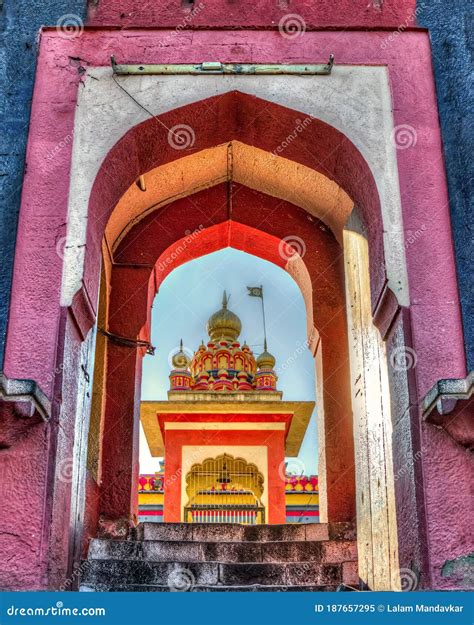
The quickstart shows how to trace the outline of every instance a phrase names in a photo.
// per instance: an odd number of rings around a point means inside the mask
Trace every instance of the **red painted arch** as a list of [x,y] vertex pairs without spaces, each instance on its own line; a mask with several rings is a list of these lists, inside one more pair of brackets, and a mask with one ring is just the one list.
[[[319,356],[323,373],[322,382],[321,412],[324,416],[324,435],[320,449],[325,449],[328,511],[330,520],[345,521],[355,518],[355,494],[354,459],[347,331],[346,323],[342,250],[332,234],[318,219],[309,219],[306,211],[287,202],[238,185],[232,185],[232,220],[229,219],[228,184],[221,184],[177,201],[147,216],[129,231],[116,250],[110,285],[108,331],[121,336],[148,338],[151,305],[156,291],[163,279],[172,269],[192,259],[228,246],[259,256],[284,268],[288,259],[281,252],[281,242],[291,223],[291,232],[304,242],[306,252],[303,259],[309,277],[304,294],[306,303],[314,313],[314,323],[320,341]],[[103,469],[102,482],[108,485],[101,495],[101,514],[110,518],[128,516],[130,508],[130,495],[135,496],[137,475],[131,469],[136,463],[138,448],[132,448],[137,438],[139,404],[140,352],[109,343],[108,348],[106,402],[104,414]],[[187,233],[183,238],[183,228],[200,233],[184,248],[182,242],[193,237]]]

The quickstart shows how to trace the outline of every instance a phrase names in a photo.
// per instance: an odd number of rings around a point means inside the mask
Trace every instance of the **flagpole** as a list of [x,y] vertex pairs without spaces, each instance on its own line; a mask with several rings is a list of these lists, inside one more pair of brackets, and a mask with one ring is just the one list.
[[263,285],[260,286],[262,297],[261,296],[262,306],[263,325],[264,333],[264,350],[268,349],[267,348],[266,327],[265,310],[264,306]]

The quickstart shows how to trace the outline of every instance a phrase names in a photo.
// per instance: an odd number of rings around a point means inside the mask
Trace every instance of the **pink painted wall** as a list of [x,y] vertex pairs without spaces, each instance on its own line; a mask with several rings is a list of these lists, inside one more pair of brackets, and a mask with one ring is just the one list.
[[469,574],[465,565],[463,573],[446,576],[442,575],[443,566],[447,561],[465,557],[474,551],[474,538],[472,530],[472,520],[474,516],[474,500],[472,494],[472,486],[474,482],[474,465],[471,452],[457,444],[443,429],[438,429],[428,424],[422,424],[423,450],[422,459],[424,475],[427,517],[428,547],[434,587],[442,589],[449,589],[455,587],[462,589],[473,588],[472,567]]
[[[195,0],[194,5],[189,5],[179,0],[156,0],[151,3],[144,3],[139,0],[100,0],[95,7],[91,2],[88,23],[94,25],[142,26],[147,27],[158,26],[163,27],[186,26],[195,28],[211,26],[216,27],[275,27],[286,14],[297,15],[311,28],[334,27],[397,27],[415,12],[416,0],[317,0],[257,0],[228,0],[221,2],[210,0]],[[190,15],[194,6],[194,16]]]
[[44,587],[46,580],[45,574],[48,542],[47,528],[43,524],[44,519],[43,515],[46,506],[49,457],[51,450],[51,434],[41,422],[29,426],[28,432],[15,444],[9,449],[2,450],[0,469],[0,551],[1,555],[0,578],[0,588],[34,589]]

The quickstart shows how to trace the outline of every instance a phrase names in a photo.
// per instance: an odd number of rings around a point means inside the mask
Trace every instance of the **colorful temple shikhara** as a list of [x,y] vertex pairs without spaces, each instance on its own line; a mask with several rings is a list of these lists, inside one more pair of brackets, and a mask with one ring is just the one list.
[[[173,356],[168,401],[142,401],[141,418],[151,455],[165,458],[164,475],[140,476],[140,517],[175,522],[273,524],[295,521],[314,520],[318,510],[317,478],[294,478],[286,475],[285,457],[297,457],[315,402],[288,402],[282,400],[282,392],[278,390],[274,356],[267,349],[266,339],[263,351],[256,359],[248,344],[239,342],[241,322],[238,316],[228,308],[228,297],[224,291],[222,308],[210,317],[207,326],[209,341],[200,345],[192,358],[188,357],[181,344],[179,351]],[[292,499],[299,494],[299,500]]]

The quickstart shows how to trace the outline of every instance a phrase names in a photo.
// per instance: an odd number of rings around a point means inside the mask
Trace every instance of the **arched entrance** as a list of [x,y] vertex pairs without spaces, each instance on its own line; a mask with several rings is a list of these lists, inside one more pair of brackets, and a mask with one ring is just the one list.
[[[389,354],[403,352],[404,345],[417,351],[417,370],[389,367],[392,407],[394,463],[400,566],[421,573],[421,585],[437,588],[452,588],[455,582],[444,577],[445,561],[468,553],[464,539],[466,523],[458,504],[468,496],[467,456],[446,433],[423,421],[420,401],[440,379],[465,377],[466,373],[439,128],[432,88],[425,99],[426,83],[405,72],[405,56],[414,51],[420,69],[425,62],[415,52],[427,42],[426,33],[408,33],[398,47],[399,54],[363,43],[364,38],[384,40],[384,33],[350,33],[351,46],[335,31],[306,32],[300,62],[314,62],[314,50],[334,48],[338,65],[330,78],[197,77],[192,91],[176,88],[184,79],[124,78],[126,88],[157,116],[168,115],[166,122],[192,124],[197,141],[185,151],[170,151],[165,129],[159,131],[153,120],[137,133],[129,132],[146,114],[113,85],[109,61],[110,46],[122,49],[122,33],[86,32],[63,48],[54,29],[42,36],[42,65],[53,68],[46,81],[37,81],[30,131],[28,169],[24,182],[4,373],[29,391],[46,422],[8,417],[7,437],[15,442],[3,454],[6,489],[2,548],[9,554],[3,577],[9,586],[59,588],[65,576],[71,486],[68,477],[75,435],[76,385],[91,374],[91,362],[81,362],[81,347],[96,319],[100,249],[107,216],[136,177],[208,149],[236,141],[287,160],[282,170],[271,157],[266,172],[286,172],[290,163],[322,172],[343,187],[361,210],[369,233],[372,310]],[[224,57],[242,61],[291,62],[293,52],[276,49],[274,33],[255,33],[243,33],[249,45],[240,45],[241,33],[230,37],[222,49]],[[145,45],[139,50],[133,37],[122,53],[131,61],[144,52],[143,62],[167,61],[161,32],[148,32],[139,39]],[[175,62],[188,62],[212,35],[198,30],[191,41],[184,32],[175,48]],[[397,151],[389,136],[408,123],[420,132],[410,148]],[[25,516],[19,508],[14,486],[19,474],[29,481],[28,500],[35,515]],[[402,300],[393,268],[407,255],[411,307],[405,282]],[[325,134],[323,125],[311,123],[300,134],[295,123],[310,114],[323,119],[340,133]],[[223,183],[236,178],[231,149],[217,171]],[[288,200],[295,205],[308,189],[311,200],[321,200],[318,190],[306,180]],[[213,93],[218,98],[182,115],[175,109]],[[67,221],[70,235],[67,255],[72,254],[78,280],[71,280],[71,258],[64,264],[62,252]],[[181,197],[191,180],[183,175],[182,186],[162,185],[170,191],[167,201]],[[379,194],[383,224],[368,208],[375,186]],[[88,71],[76,71],[69,61],[71,54],[88,60]],[[202,189],[218,177],[204,167],[196,168],[204,180]],[[97,497],[98,484],[92,476],[88,483],[88,502]],[[60,305],[61,271],[71,289]],[[392,201],[400,190],[405,227]],[[90,504],[90,533],[96,531],[95,504]],[[450,512],[454,531],[447,533],[439,519],[449,518]],[[12,563],[17,552],[26,564],[19,573]],[[440,472],[445,478],[444,498],[437,497]],[[235,87],[252,95],[221,96]],[[252,189],[253,168],[240,182]],[[50,159],[44,156],[59,143],[61,150]],[[86,276],[81,254],[92,262]],[[429,546],[424,533],[425,514],[430,531]],[[61,105],[50,108],[58,93],[62,94]],[[342,180],[352,179],[357,197]],[[94,199],[88,213],[91,188],[95,180]],[[83,237],[90,216],[90,239]],[[95,177],[101,164],[108,175]],[[353,160],[350,155],[354,144],[359,149]],[[389,243],[392,237],[402,245],[395,248]],[[286,79],[292,88],[277,88]],[[276,184],[266,190],[278,196]],[[287,176],[279,175],[279,182],[286,186]],[[69,139],[74,135],[73,157]],[[111,281],[103,280],[105,293]],[[313,202],[304,209],[311,213]]]
[[[165,147],[152,120],[132,129],[104,161],[94,186],[89,203],[87,254],[84,258],[82,286],[70,303],[77,312],[84,306],[84,293],[94,293],[100,281],[98,268],[101,250],[103,259],[99,317],[103,322],[96,355],[96,380],[103,380],[94,390],[91,448],[97,452],[89,455],[89,486],[86,524],[92,528],[99,518],[118,521],[135,520],[136,504],[138,414],[141,360],[149,343],[149,318],[151,301],[162,280],[174,266],[199,255],[228,245],[258,254],[286,269],[301,286],[308,310],[308,344],[315,357],[319,397],[323,398],[319,428],[322,443],[320,455],[321,520],[350,522],[356,518],[355,474],[364,493],[366,513],[358,515],[358,520],[372,539],[360,544],[368,570],[376,571],[374,544],[381,545],[391,558],[377,573],[361,575],[375,588],[396,587],[397,550],[393,519],[397,511],[388,509],[394,493],[392,458],[382,448],[392,442],[383,422],[391,417],[388,407],[383,411],[376,438],[365,435],[368,425],[362,423],[365,451],[372,446],[378,452],[370,454],[373,469],[388,477],[371,490],[370,475],[363,478],[357,469],[364,457],[353,458],[353,399],[360,394],[351,387],[344,261],[353,263],[371,289],[364,290],[363,302],[371,301],[371,311],[386,336],[400,307],[388,286],[385,273],[383,227],[376,184],[363,158],[348,140],[328,125],[313,119],[314,127],[288,150],[284,158],[233,139],[213,148],[204,148],[180,159]],[[353,209],[355,199],[364,226],[368,255],[360,257],[344,243],[344,225]],[[81,273],[81,259],[75,264],[67,254],[63,282],[64,304],[74,292],[78,268]],[[205,106],[233,106],[240,113],[256,101],[235,92]],[[144,174],[152,192],[146,201],[148,209],[137,198],[136,178]],[[311,141],[321,148],[317,159],[304,159],[301,141]],[[231,115],[230,137],[246,138],[248,131]],[[143,152],[132,168],[128,157],[127,141]],[[273,105],[286,129],[295,113]],[[329,170],[323,165],[336,144],[340,154]],[[173,193],[164,198],[155,197],[165,179]],[[161,164],[156,167],[154,141],[160,142]],[[356,291],[346,290],[351,305],[360,285],[354,284]],[[387,368],[378,363],[376,371],[383,373],[388,388]],[[197,115],[193,104],[178,115]],[[266,147],[264,133],[250,139]],[[204,176],[198,165],[200,157],[208,165]],[[311,253],[300,254],[300,240]],[[403,275],[399,275],[399,291],[403,293]],[[376,520],[377,507],[385,512]],[[362,379],[355,371],[354,380]]]

